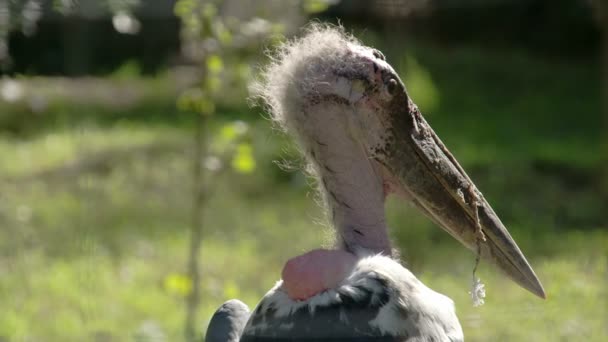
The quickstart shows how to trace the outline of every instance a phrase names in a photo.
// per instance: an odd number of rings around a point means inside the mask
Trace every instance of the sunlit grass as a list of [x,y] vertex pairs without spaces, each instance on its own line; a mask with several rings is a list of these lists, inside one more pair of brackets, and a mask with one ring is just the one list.
[[[150,158],[119,161],[106,173],[85,172],[67,180],[38,179],[15,186],[6,183],[1,209],[5,224],[12,225],[2,236],[5,246],[1,264],[0,297],[5,314],[0,318],[0,335],[14,341],[42,339],[52,341],[83,341],[105,336],[111,340],[128,340],[155,327],[170,340],[181,339],[184,294],[166,279],[184,274],[190,212],[189,165],[183,148],[176,152],[165,152]],[[606,333],[604,324],[606,292],[605,287],[607,233],[598,231],[557,233],[552,236],[542,235],[540,253],[535,253],[535,234],[521,234],[522,228],[513,231],[545,285],[549,298],[545,301],[536,298],[487,266],[479,273],[488,290],[487,302],[482,308],[473,308],[467,293],[470,285],[473,256],[410,208],[392,200],[389,211],[393,232],[402,248],[404,262],[430,286],[455,300],[468,341],[504,340],[525,340],[543,341],[568,340],[582,336],[588,341],[602,341]],[[201,332],[217,306],[227,299],[239,297],[251,306],[278,280],[282,263],[289,257],[328,242],[323,228],[315,223],[323,217],[302,183],[277,183],[268,192],[268,174],[260,171],[248,176],[220,176],[206,213],[205,236],[201,257],[203,266]],[[49,149],[42,138],[27,142],[3,141],[3,145],[25,148],[40,158],[53,158],[57,162],[13,169],[28,174],[40,167],[57,166],[78,157],[79,145],[85,143],[98,152],[118,146],[131,147],[156,141],[158,136],[173,137],[186,148],[191,140],[165,128],[129,128],[95,129],[75,139],[69,131],[54,133],[53,139],[67,146]],[[262,169],[273,168],[272,159],[277,158],[276,149],[254,144]],[[4,154],[5,161],[14,155]]]
[[152,144],[169,144],[183,136],[183,130],[167,127],[158,127],[152,130],[139,126],[117,125],[112,128],[112,135],[109,139],[107,132],[99,127],[81,127],[75,130],[59,130],[50,132],[37,136],[32,139],[22,140],[18,138],[12,138],[0,139],[0,157],[4,162],[0,163],[0,174],[6,177],[11,177],[27,175],[63,166],[68,162],[72,162],[79,158],[85,158],[89,155],[94,155],[96,152],[111,149],[123,151]]

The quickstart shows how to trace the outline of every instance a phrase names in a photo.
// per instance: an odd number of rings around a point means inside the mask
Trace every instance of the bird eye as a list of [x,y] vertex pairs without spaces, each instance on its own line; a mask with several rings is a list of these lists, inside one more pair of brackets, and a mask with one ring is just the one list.
[[389,94],[393,95],[397,92],[398,86],[398,85],[397,81],[393,78],[392,78],[388,81],[387,86],[387,90],[389,93]]
[[374,49],[373,52],[374,57],[375,57],[384,61],[385,61],[385,56],[378,50]]

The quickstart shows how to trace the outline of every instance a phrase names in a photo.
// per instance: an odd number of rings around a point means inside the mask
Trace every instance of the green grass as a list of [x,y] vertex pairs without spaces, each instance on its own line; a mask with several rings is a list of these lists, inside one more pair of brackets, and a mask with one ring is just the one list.
[[[118,107],[53,95],[53,102],[43,114],[32,113],[25,104],[0,104],[0,304],[0,341],[105,341],[158,340],[177,341],[182,339],[184,294],[188,292],[188,281],[184,278],[192,200],[191,167],[192,117],[174,112],[172,96],[163,94],[163,80],[154,80],[139,100]],[[393,236],[408,267],[430,287],[454,299],[468,341],[604,341],[608,335],[606,325],[608,293],[608,231],[605,219],[606,206],[599,184],[601,179],[599,86],[595,77],[595,66],[549,64],[523,55],[503,55],[468,49],[440,50],[420,45],[399,64],[412,95],[444,142],[456,155],[503,219],[545,285],[549,299],[540,301],[484,263],[479,273],[487,289],[486,305],[474,309],[468,296],[474,256],[408,205],[390,200],[388,214]],[[205,238],[201,254],[202,268],[200,331],[204,331],[212,312],[225,300],[238,296],[251,306],[278,280],[284,260],[328,242],[328,231],[319,224],[323,217],[305,180],[298,172],[283,172],[272,162],[283,158],[294,159],[292,148],[285,151],[285,140],[253,111],[240,108],[223,110],[212,122],[213,133],[223,124],[239,117],[249,122],[257,169],[247,176],[228,171],[216,177],[205,215]]]

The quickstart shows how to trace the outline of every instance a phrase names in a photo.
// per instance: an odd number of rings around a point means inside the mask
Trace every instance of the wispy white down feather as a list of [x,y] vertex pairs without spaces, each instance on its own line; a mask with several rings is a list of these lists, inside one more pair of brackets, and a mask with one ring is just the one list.
[[[301,37],[284,43],[271,57],[271,61],[252,88],[255,96],[262,99],[271,117],[281,128],[294,137],[299,148],[306,157],[308,164],[306,170],[316,180],[323,178],[324,182],[318,182],[319,192],[322,202],[322,206],[328,215],[334,207],[336,214],[331,218],[334,227],[350,224],[345,217],[349,215],[329,196],[327,186],[331,187],[334,193],[351,201],[359,201],[361,205],[368,203],[376,205],[375,211],[352,210],[359,216],[370,216],[365,218],[358,217],[357,223],[361,226],[382,223],[383,219],[375,216],[383,216],[382,197],[381,191],[371,191],[350,186],[350,179],[359,179],[363,185],[376,184],[381,187],[381,180],[369,178],[379,177],[368,160],[363,143],[354,138],[358,136],[353,128],[360,123],[351,115],[343,115],[346,109],[351,110],[348,105],[334,103],[325,100],[319,105],[319,97],[326,95],[337,97],[352,104],[362,96],[362,89],[353,89],[357,78],[352,76],[369,70],[370,64],[362,56],[373,56],[372,49],[364,46],[340,27],[317,23],[309,26]],[[322,142],[332,145],[330,149],[320,148]],[[336,173],[323,176],[324,170],[331,169]],[[367,120],[366,124],[370,126],[379,124]],[[340,181],[334,178],[335,174],[342,175]],[[361,207],[351,203],[352,208]],[[338,75],[351,75],[346,78]],[[366,126],[366,133],[371,132]],[[379,198],[367,198],[374,196]]]
[[315,89],[332,70],[355,68],[352,64],[343,62],[350,46],[356,45],[361,46],[358,40],[344,32],[343,28],[329,25],[316,23],[309,26],[303,36],[285,43],[274,53],[270,56],[272,61],[262,72],[259,80],[252,85],[254,96],[262,98],[273,118],[277,122],[285,129],[290,130],[294,118],[289,115],[298,115],[298,109],[306,95],[316,91]]

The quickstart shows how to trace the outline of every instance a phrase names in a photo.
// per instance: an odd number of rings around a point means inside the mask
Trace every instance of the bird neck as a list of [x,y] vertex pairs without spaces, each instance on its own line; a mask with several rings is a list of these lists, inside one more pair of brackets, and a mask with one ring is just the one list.
[[359,143],[349,120],[345,120],[346,113],[336,110],[327,110],[322,112],[324,124],[318,125],[309,131],[311,138],[308,145],[309,158],[313,161],[328,208],[329,216],[337,232],[338,247],[353,252],[363,249],[376,253],[391,255],[391,248],[388,236],[384,209],[385,195],[382,170],[381,166],[370,158],[365,147]]
[[358,163],[351,160],[347,162],[353,166],[342,169],[336,168],[333,177],[325,174],[325,177],[332,179],[324,183],[325,194],[330,212],[330,217],[338,235],[338,247],[353,252],[357,251],[362,248],[369,251],[386,255],[391,255],[391,248],[387,230],[384,208],[384,196],[382,180],[378,175],[374,167],[362,162]]

